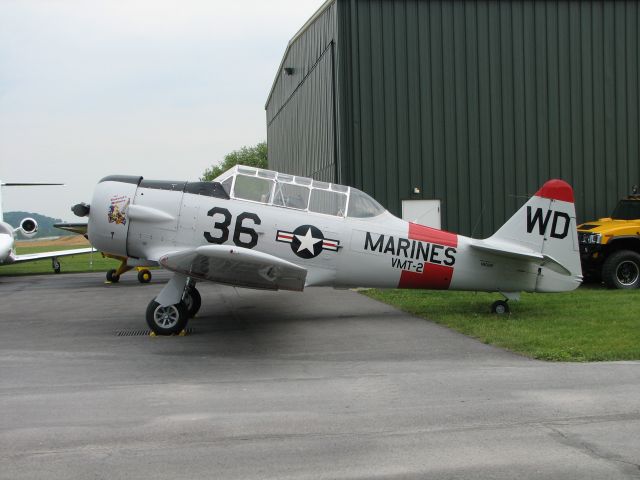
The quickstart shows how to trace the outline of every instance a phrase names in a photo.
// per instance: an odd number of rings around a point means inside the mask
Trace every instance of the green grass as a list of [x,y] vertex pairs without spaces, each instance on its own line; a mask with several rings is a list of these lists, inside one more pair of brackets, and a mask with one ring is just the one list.
[[640,314],[638,307],[640,300],[640,290],[608,290],[590,287],[582,287],[573,292],[558,294],[522,294],[520,303],[510,302],[511,314],[507,316],[500,316],[489,313],[491,302],[503,298],[497,294],[466,292],[447,292],[412,290],[368,290],[363,294],[476,338],[485,343],[511,350],[538,359],[557,361],[602,361],[640,359]]
[[[117,268],[119,262],[113,259],[105,258],[97,251],[92,254],[85,254],[62,257],[59,258],[62,273],[93,272],[91,271],[105,272],[113,268]],[[51,259],[41,260],[0,266],[0,276],[17,275],[48,274],[53,274]],[[21,246],[17,247],[17,254],[36,253],[50,251],[80,248],[82,246],[62,247],[26,247]]]

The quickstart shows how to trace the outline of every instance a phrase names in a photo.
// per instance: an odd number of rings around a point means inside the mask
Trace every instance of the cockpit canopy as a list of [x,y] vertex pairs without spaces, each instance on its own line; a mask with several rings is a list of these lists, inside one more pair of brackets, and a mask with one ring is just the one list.
[[377,201],[358,189],[341,185],[314,180],[309,178],[284,174],[269,170],[243,166],[236,166],[217,177],[216,181],[221,183],[226,192],[233,198],[270,205],[340,217],[367,218],[378,216],[386,211]]

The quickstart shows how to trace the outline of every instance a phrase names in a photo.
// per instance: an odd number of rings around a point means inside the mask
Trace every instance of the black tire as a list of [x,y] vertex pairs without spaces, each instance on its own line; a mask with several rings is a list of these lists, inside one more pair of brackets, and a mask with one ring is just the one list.
[[198,312],[201,306],[201,296],[199,292],[195,287],[190,287],[187,291],[184,296],[183,300],[187,308],[189,318],[193,318]]
[[141,283],[148,283],[151,281],[152,275],[150,271],[146,269],[138,271],[138,281]]
[[166,336],[179,333],[185,329],[189,319],[186,305],[182,301],[176,304],[165,307],[161,307],[159,303],[153,300],[149,304],[146,311],[146,320],[149,327],[156,335]]
[[111,282],[112,283],[116,283],[118,282],[120,278],[119,275],[116,274],[116,270],[114,269],[112,269],[107,272],[106,277],[107,281]]
[[640,254],[630,250],[619,250],[611,254],[605,261],[602,268],[602,278],[605,284],[608,288],[619,289],[631,289],[640,287]]
[[492,313],[499,315],[505,315],[510,313],[510,309],[508,303],[505,301],[501,300],[497,300],[492,304],[491,309]]

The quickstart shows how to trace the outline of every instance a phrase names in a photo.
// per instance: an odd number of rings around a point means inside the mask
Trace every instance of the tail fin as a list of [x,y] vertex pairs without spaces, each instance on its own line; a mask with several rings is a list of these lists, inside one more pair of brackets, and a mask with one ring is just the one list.
[[535,291],[553,291],[574,290],[581,282],[582,276],[577,235],[574,196],[571,186],[563,180],[548,180],[525,205],[521,208],[491,237],[487,241],[491,244],[513,245],[517,249],[524,249],[541,255],[542,263]]

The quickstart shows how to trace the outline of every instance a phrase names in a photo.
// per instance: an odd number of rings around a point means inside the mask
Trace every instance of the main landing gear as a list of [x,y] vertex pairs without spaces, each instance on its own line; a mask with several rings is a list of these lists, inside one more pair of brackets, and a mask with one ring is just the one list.
[[198,291],[195,287],[195,281],[181,274],[175,274],[173,278],[168,282],[158,296],[148,304],[146,315],[146,320],[149,327],[156,335],[167,335],[178,334],[186,328],[189,319],[194,317],[200,309],[201,303],[201,297]]
[[61,271],[61,265],[57,257],[53,257],[52,260],[52,268],[54,272],[54,273],[59,274]]

